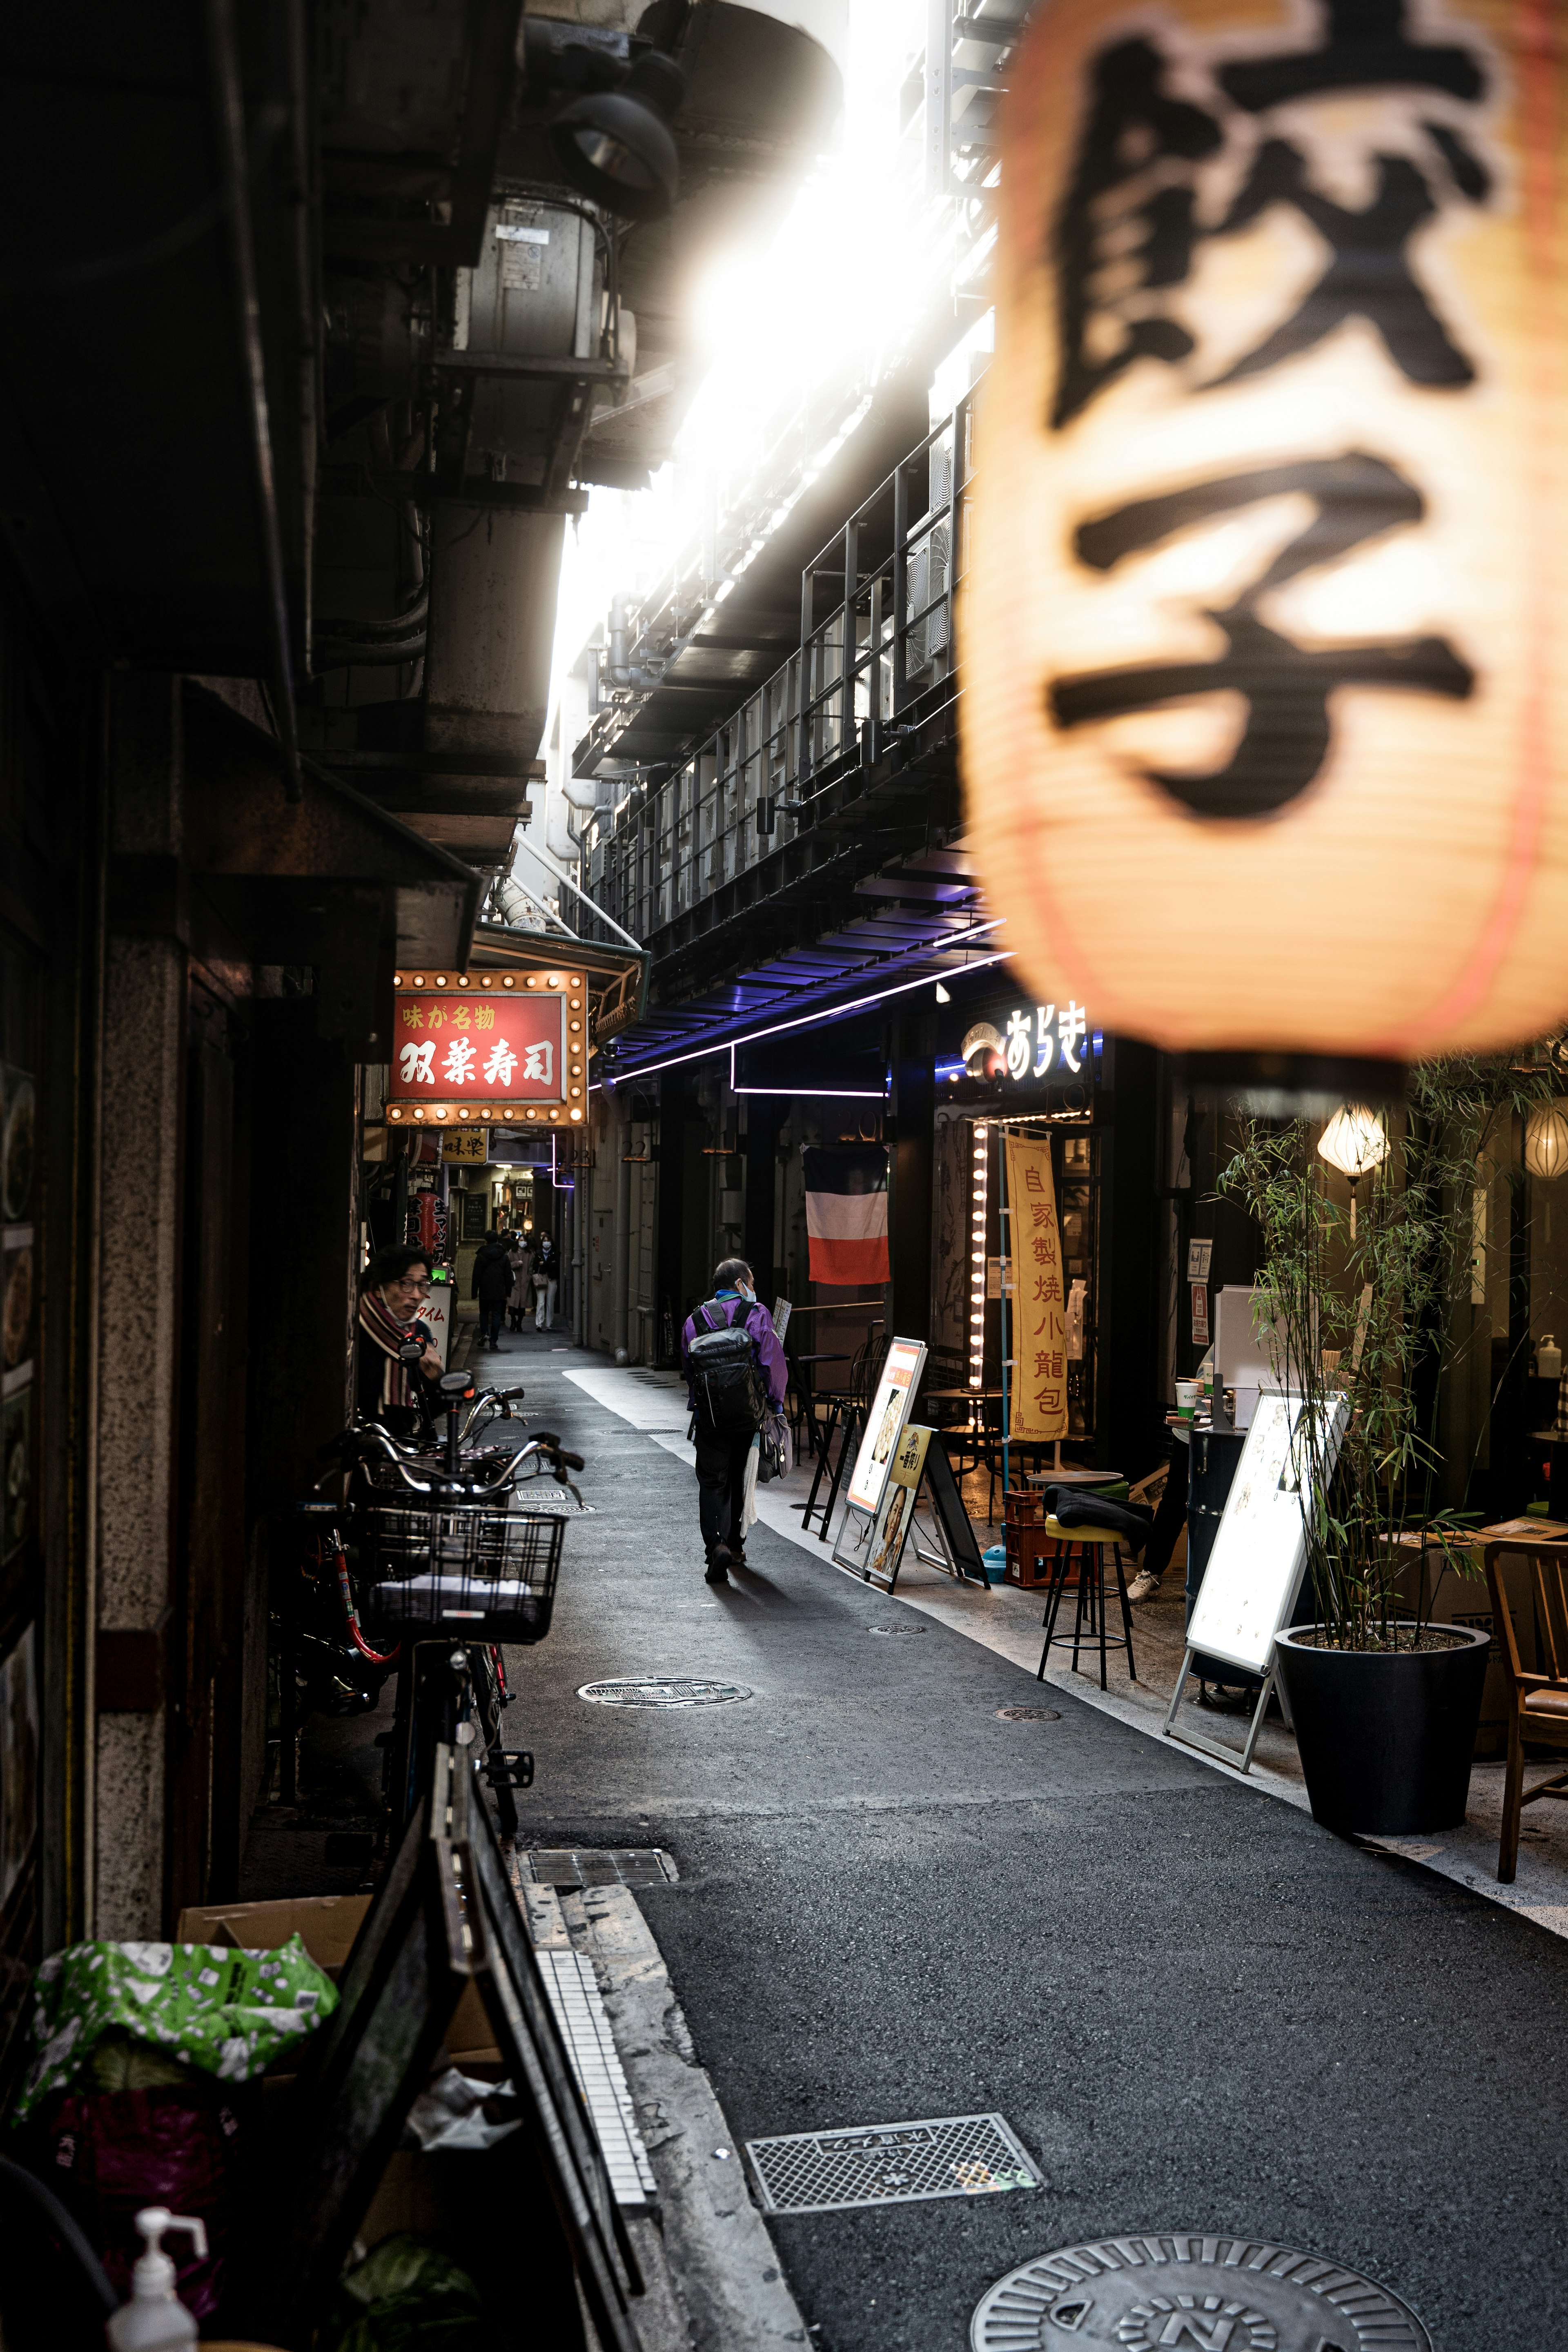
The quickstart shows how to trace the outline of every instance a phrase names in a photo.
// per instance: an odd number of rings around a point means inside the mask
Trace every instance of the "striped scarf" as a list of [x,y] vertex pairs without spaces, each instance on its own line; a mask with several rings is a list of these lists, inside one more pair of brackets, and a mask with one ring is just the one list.
[[358,1319],[361,1335],[383,1352],[385,1358],[379,1399],[381,1407],[412,1408],[416,1399],[409,1367],[399,1360],[397,1349],[420,1335],[416,1325],[403,1326],[393,1318],[381,1293],[366,1292],[361,1296]]

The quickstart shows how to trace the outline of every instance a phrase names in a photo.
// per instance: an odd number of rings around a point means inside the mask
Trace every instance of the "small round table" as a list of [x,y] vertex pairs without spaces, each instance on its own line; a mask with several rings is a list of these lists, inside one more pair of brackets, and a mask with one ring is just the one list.
[[1119,1482],[1123,1475],[1117,1470],[1064,1469],[1026,1473],[1026,1484],[1031,1486],[1041,1487],[1053,1485],[1099,1486]]

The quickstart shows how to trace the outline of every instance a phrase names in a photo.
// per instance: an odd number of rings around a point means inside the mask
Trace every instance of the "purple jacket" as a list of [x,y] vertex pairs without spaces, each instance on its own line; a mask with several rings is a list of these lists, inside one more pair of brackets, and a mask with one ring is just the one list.
[[[745,1314],[745,1327],[754,1341],[768,1395],[775,1412],[783,1409],[787,1383],[787,1365],[783,1346],[775,1331],[770,1312],[758,1301]],[[696,1403],[689,1359],[691,1343],[700,1331],[712,1327],[694,1315],[686,1321],[681,1336],[681,1360],[688,1375],[689,1409],[695,1411]],[[718,1306],[723,1312],[724,1322],[732,1328],[737,1318],[736,1310],[744,1305],[738,1293],[723,1292],[707,1304]]]

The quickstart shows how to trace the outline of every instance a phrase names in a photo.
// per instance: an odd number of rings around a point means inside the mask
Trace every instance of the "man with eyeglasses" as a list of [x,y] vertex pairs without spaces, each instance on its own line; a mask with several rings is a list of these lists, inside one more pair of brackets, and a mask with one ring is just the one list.
[[[446,1369],[426,1326],[418,1320],[420,1307],[431,1291],[431,1258],[427,1253],[412,1245],[386,1248],[374,1255],[361,1275],[356,1358],[356,1401],[362,1416],[380,1422],[394,1437],[411,1435],[419,1423],[415,1376],[432,1382]],[[424,1354],[417,1366],[403,1363],[398,1351],[415,1339],[424,1342]]]

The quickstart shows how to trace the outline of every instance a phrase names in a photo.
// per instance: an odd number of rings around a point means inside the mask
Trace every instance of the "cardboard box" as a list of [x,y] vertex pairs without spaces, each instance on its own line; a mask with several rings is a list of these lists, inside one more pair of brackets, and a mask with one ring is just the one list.
[[[309,1956],[336,1982],[373,1900],[367,1894],[294,1898],[279,1901],[186,1908],[179,1915],[175,1940],[229,1948],[276,1949],[299,1932]],[[500,2055],[477,1987],[470,1982],[464,1990],[447,2041],[452,2062],[463,2067],[500,2066]]]
[[254,1949],[276,1949],[298,1931],[311,1959],[334,1978],[346,1961],[371,1905],[368,1894],[185,1908],[179,1915],[176,1941]]

